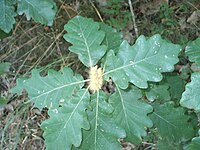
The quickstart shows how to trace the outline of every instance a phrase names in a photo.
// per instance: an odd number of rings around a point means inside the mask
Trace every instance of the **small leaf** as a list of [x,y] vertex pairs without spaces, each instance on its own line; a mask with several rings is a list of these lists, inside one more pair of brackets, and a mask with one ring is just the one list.
[[15,18],[14,18],[16,15],[13,4],[15,3],[15,0],[1,0],[0,3],[0,29],[1,29],[7,33],[9,33],[13,27],[13,26],[15,23]]
[[107,49],[110,50],[112,49],[115,53],[117,53],[119,49],[119,47],[122,42],[122,35],[114,29],[113,28],[109,26],[104,23],[100,23],[100,29],[105,32],[105,37],[102,44],[107,46]]
[[56,14],[57,9],[56,4],[52,1],[54,0],[22,0],[18,1],[18,8],[17,10],[19,15],[23,15],[21,14],[25,13],[28,21],[29,20],[32,18],[34,19],[34,21],[50,26],[54,25],[53,24],[53,21]]
[[200,38],[197,38],[197,39],[193,41],[186,46],[186,48],[185,52],[187,56],[188,56],[190,61],[193,62],[198,63],[196,64],[200,65],[200,54],[199,56],[200,52]]
[[114,123],[111,119],[110,113],[112,113],[113,109],[111,105],[106,102],[105,99],[107,99],[107,96],[102,92],[93,95],[92,98],[92,102],[91,100],[93,110],[92,111],[88,111],[89,119],[91,126],[90,130],[83,130],[83,141],[81,145],[78,149],[83,150],[121,150],[121,148],[120,144],[118,140],[120,138],[124,138],[125,136],[125,131]]
[[106,50],[106,46],[102,45],[100,45],[102,42],[105,36],[105,34],[104,32],[99,30],[100,27],[99,24],[91,19],[84,18],[80,16],[76,16],[67,23],[64,27],[65,29],[68,33],[64,35],[64,39],[69,42],[73,44],[69,48],[69,50],[77,54],[80,60],[85,66],[90,67],[95,66],[96,64],[102,57],[105,54]]
[[42,123],[41,127],[44,131],[43,137],[45,138],[45,142],[46,148],[48,150],[70,150],[72,146],[72,144],[77,147],[81,144],[82,138],[82,134],[81,130],[82,128],[88,130],[90,126],[88,121],[87,118],[86,108],[88,107],[89,94],[87,90],[86,89],[80,91],[63,105],[63,106],[56,109],[52,109],[48,111],[50,118]]
[[157,99],[161,101],[169,101],[171,99],[168,89],[169,89],[169,85],[165,83],[166,84],[156,84],[158,85],[154,84],[150,84],[150,87],[146,90],[145,91],[146,95],[148,100],[152,102],[153,101]]
[[184,107],[186,107],[190,109],[194,109],[195,111],[200,112],[200,102],[199,98],[200,90],[200,73],[193,73],[191,76],[191,82],[187,84],[185,89],[186,89],[184,93],[182,95],[182,99],[181,97],[180,104]]
[[110,97],[109,101],[112,105],[114,108],[113,116],[112,118],[115,123],[119,126],[120,126],[125,129],[127,135],[126,139],[130,142],[137,144],[141,141],[141,136],[145,136],[146,134],[145,128],[153,126],[151,121],[148,116],[146,115],[152,111],[152,107],[149,105],[140,101],[141,100],[137,100],[142,97],[141,91],[135,87],[131,86],[130,88],[126,90],[122,90],[117,87],[117,92],[116,92]]
[[9,69],[11,64],[7,62],[3,63],[0,63],[0,75],[5,74],[3,73],[9,72]]
[[185,115],[185,110],[181,107],[174,107],[174,103],[172,102],[168,102],[166,103],[161,105],[155,104],[154,107],[154,111],[150,116],[151,120],[154,122],[154,126],[158,129],[158,133],[161,137],[163,140],[164,138],[168,140],[172,143],[185,142],[194,136],[194,132],[193,127],[192,125],[188,123],[189,118],[190,120],[189,116]]
[[82,76],[77,74],[74,75],[73,71],[72,70],[68,68],[64,68],[64,69],[58,72],[53,70],[49,70],[48,75],[44,77],[40,76],[40,71],[38,70],[32,70],[32,77],[30,78],[18,78],[17,81],[17,85],[11,90],[16,93],[20,94],[24,88],[28,93],[28,97],[31,99],[29,100],[35,103],[35,105],[34,106],[40,109],[44,108],[45,107],[52,108],[56,108],[60,105],[60,101],[65,101],[69,98],[83,86],[84,82]]
[[5,106],[6,105],[8,101],[2,97],[0,97],[0,108]]
[[180,100],[183,92],[184,92],[185,88],[185,84],[183,80],[176,74],[171,74],[166,76],[166,80],[169,85],[170,86],[169,91],[171,95],[172,99],[176,99]]
[[[141,36],[137,39],[135,44],[131,47],[125,40],[121,45],[118,54],[111,60],[108,59],[111,57],[107,57],[107,59],[105,63],[105,71],[106,69],[105,75],[106,75],[112,78],[115,83],[119,85],[120,88],[126,88],[128,85],[128,81],[141,88],[147,88],[148,86],[147,81],[149,81],[158,82],[162,80],[162,72],[172,72],[174,69],[174,64],[175,64],[179,61],[178,57],[177,57],[181,49],[181,46],[166,42],[165,40],[161,39],[161,36],[157,34],[147,39],[143,36]],[[116,76],[121,76],[121,74],[126,74],[123,81],[128,80],[122,85],[117,82],[120,82]],[[113,61],[113,63],[112,60],[118,60],[118,62]],[[119,71],[116,73],[114,72]],[[110,55],[110,53],[107,54]]]
[[[199,150],[200,146],[200,136],[198,137],[194,137],[190,143],[190,144],[187,145],[185,149],[186,150]],[[200,134],[200,129],[199,131],[199,136]]]

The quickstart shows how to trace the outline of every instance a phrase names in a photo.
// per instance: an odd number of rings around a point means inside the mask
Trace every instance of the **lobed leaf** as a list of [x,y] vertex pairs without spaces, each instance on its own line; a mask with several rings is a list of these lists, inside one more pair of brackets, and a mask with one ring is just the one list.
[[187,56],[188,56],[190,61],[193,62],[197,63],[197,65],[200,65],[200,38],[197,38],[197,39],[193,41],[186,46],[186,48],[185,52]]
[[48,150],[70,150],[72,146],[72,144],[77,147],[81,144],[82,138],[82,133],[81,129],[86,129],[87,131],[90,127],[87,117],[86,109],[88,106],[89,98],[89,94],[87,89],[82,89],[84,90],[81,90],[63,105],[63,106],[56,109],[52,109],[48,111],[50,118],[42,123],[41,127],[44,131],[43,137],[45,138],[45,142],[46,148]]
[[127,135],[126,139],[131,142],[137,144],[141,141],[141,136],[145,136],[146,134],[145,128],[153,126],[152,121],[146,115],[152,111],[152,107],[149,105],[140,101],[141,100],[137,100],[142,97],[141,91],[135,87],[132,86],[126,90],[122,90],[117,87],[117,91],[110,97],[109,102],[113,105],[114,109],[112,120],[113,121],[119,126],[120,126],[125,129]]
[[184,107],[186,107],[190,109],[194,109],[195,111],[200,112],[200,101],[199,97],[200,91],[200,73],[193,73],[191,76],[191,82],[187,84],[185,89],[186,89],[182,95],[182,97],[180,101],[180,104]]
[[69,48],[69,50],[77,54],[79,59],[85,66],[90,67],[95,66],[96,64],[102,57],[105,54],[106,50],[106,46],[100,44],[103,42],[105,35],[105,33],[104,32],[99,30],[100,27],[99,24],[91,19],[84,18],[80,16],[76,16],[67,23],[64,27],[64,28],[68,33],[64,35],[64,39],[69,42],[73,44]]
[[24,88],[28,93],[28,97],[31,99],[29,100],[35,103],[35,105],[34,106],[40,109],[45,108],[43,107],[53,108],[57,108],[61,102],[67,101],[68,97],[69,98],[83,86],[85,81],[83,81],[83,79],[81,75],[75,74],[75,76],[72,70],[68,68],[64,68],[64,69],[58,72],[53,70],[49,70],[48,75],[44,77],[40,76],[40,71],[35,69],[36,70],[32,70],[32,77],[30,78],[18,78],[17,81],[17,85],[11,90],[14,92],[20,94]]
[[186,142],[187,141],[194,136],[194,132],[193,127],[192,125],[188,123],[188,121],[190,118],[189,116],[185,115],[185,110],[181,107],[174,107],[174,103],[172,102],[167,102],[167,103],[159,105],[158,104],[154,105],[154,111],[150,116],[151,120],[154,122],[154,126],[157,128],[158,132],[162,139],[166,139],[172,143]]
[[[148,81],[158,82],[162,80],[162,72],[170,72],[174,70],[174,65],[179,61],[178,57],[177,57],[181,49],[181,46],[166,42],[165,40],[161,39],[161,36],[157,34],[147,39],[143,36],[141,36],[137,39],[135,44],[131,47],[126,40],[121,45],[118,54],[115,56],[112,51],[108,53],[105,64],[106,75],[112,78],[113,80],[119,87],[124,89],[128,87],[128,82],[132,83],[138,87],[143,88],[148,88],[147,80]],[[120,79],[124,81],[123,82],[119,80],[119,76],[125,76]],[[111,59],[111,57],[115,57]]]
[[15,23],[15,18],[14,18],[16,15],[15,10],[13,4],[17,3],[16,2],[15,0],[1,0],[0,3],[0,29],[2,29],[4,32],[9,33],[13,27],[13,26]]
[[53,24],[53,21],[56,14],[57,9],[56,4],[52,1],[54,0],[22,0],[18,1],[18,8],[17,10],[19,15],[23,15],[21,14],[25,13],[28,21],[29,20],[32,18],[34,19],[34,21],[50,26],[54,25]]
[[92,97],[92,102],[91,100],[93,110],[91,111],[87,111],[88,113],[89,119],[91,126],[90,130],[83,130],[83,141],[81,145],[78,149],[83,150],[121,150],[121,148],[120,144],[118,140],[119,138],[123,138],[126,136],[125,131],[113,122],[110,115],[112,113],[113,109],[111,105],[106,102],[107,97],[105,93],[101,92],[100,93],[94,94]]

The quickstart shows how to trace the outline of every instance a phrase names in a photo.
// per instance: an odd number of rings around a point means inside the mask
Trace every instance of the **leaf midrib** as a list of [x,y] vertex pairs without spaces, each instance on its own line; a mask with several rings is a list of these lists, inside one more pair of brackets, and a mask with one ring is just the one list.
[[98,145],[97,140],[97,130],[98,122],[97,124],[98,120],[98,114],[99,100],[99,91],[97,91],[97,96],[96,107],[95,120],[95,130],[94,128],[95,132],[95,139],[94,143],[95,147],[95,150],[97,149],[97,143]]
[[91,79],[86,79],[88,80],[84,80],[80,81],[67,84],[60,86],[50,90],[39,95],[30,99],[30,101],[31,101],[45,95],[55,91],[69,86],[78,84],[83,83],[84,83],[90,80]]
[[[158,55],[154,55],[149,57],[148,57],[133,63],[128,64],[114,69],[106,72],[102,75],[106,75],[116,71],[119,70],[132,66],[137,64],[143,61],[147,61],[147,60],[156,56]],[[121,60],[121,59],[120,58],[120,60]]]
[[[81,26],[82,25],[79,26],[81,33],[81,34],[84,40],[84,42],[86,46],[87,51],[89,59],[89,65],[91,68],[93,64],[92,63],[90,52],[90,48],[89,47],[86,39],[84,33],[83,35],[83,30]],[[78,17],[79,24],[81,24],[80,20]]]
[[152,113],[154,114],[159,118],[161,119],[165,122],[174,127],[177,128],[176,126],[161,116],[155,112]]
[[56,138],[56,142],[60,136],[62,132],[66,127],[66,126],[69,122],[71,119],[73,115],[76,111],[76,110],[82,101],[88,90],[88,88],[87,88],[81,97],[81,98],[71,113],[69,117],[66,121],[63,127],[60,131],[57,137]]
[[125,118],[125,121],[127,125],[128,130],[131,131],[130,128],[127,118],[127,115],[125,109],[124,101],[122,95],[122,93],[121,93],[119,88],[116,84],[116,87],[119,93],[121,102],[122,104],[122,106]]

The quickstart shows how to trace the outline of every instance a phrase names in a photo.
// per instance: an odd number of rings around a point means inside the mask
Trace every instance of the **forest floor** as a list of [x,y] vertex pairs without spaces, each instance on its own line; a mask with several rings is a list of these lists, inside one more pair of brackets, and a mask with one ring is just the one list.
[[[70,19],[77,15],[81,15],[87,17],[92,18],[96,21],[102,21],[110,25],[123,33],[123,38],[133,44],[136,39],[135,29],[132,21],[132,17],[128,2],[125,0],[96,0],[95,2],[91,0],[56,0],[58,10],[53,27],[44,26],[33,21],[27,21],[25,16],[17,16],[17,23],[16,23],[11,36],[0,40],[0,58],[1,62],[10,62],[11,64],[10,72],[0,78],[0,95],[8,99],[8,103],[5,107],[0,107],[0,149],[5,150],[15,149],[20,150],[41,150],[45,149],[44,140],[42,136],[43,132],[40,128],[40,123],[48,117],[46,108],[41,111],[33,107],[32,104],[24,104],[28,100],[26,93],[20,96],[11,94],[10,89],[15,86],[17,77],[28,76],[33,68],[39,68],[45,71],[49,69],[54,69],[58,70],[64,66],[69,66],[76,72],[81,72],[86,68],[79,62],[77,62],[77,56],[69,52],[68,49],[69,44],[63,38],[64,32],[64,26],[68,21]],[[139,35],[151,36],[154,34],[159,33],[163,38],[184,46],[190,41],[200,36],[200,5],[199,0],[168,0],[137,0],[132,2],[137,27]],[[148,149],[148,146],[155,143],[143,143],[139,146],[135,146],[130,143],[122,142],[124,149],[133,149],[137,150],[142,149]]]

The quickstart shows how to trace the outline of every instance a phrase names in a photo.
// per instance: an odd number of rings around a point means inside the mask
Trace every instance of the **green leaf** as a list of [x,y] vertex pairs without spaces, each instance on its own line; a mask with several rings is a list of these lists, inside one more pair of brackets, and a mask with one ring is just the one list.
[[182,99],[181,97],[180,104],[184,107],[186,107],[190,109],[194,109],[195,111],[200,112],[200,102],[199,98],[200,92],[200,73],[193,73],[191,76],[191,82],[186,85],[186,89],[184,93],[182,95]]
[[[181,49],[181,46],[166,42],[165,40],[161,39],[161,36],[157,34],[147,39],[143,36],[141,36],[137,39],[135,44],[131,47],[126,40],[121,45],[118,54],[115,56],[113,56],[112,52],[108,53],[107,59],[105,63],[105,71],[106,69],[105,75],[111,77],[117,85],[121,88],[126,88],[128,85],[128,81],[141,88],[148,88],[147,80],[148,81],[158,82],[162,80],[162,72],[170,72],[174,70],[174,65],[179,61],[178,57],[177,57]],[[123,85],[119,79],[118,81],[118,76],[121,76],[125,74],[125,76],[120,80],[124,80]],[[111,59],[110,57],[115,57]]]
[[183,146],[178,143],[173,143],[170,141],[166,139],[159,139],[157,143],[156,142],[156,147],[160,150],[182,150],[183,148]]
[[164,138],[168,140],[172,143],[185,142],[194,136],[194,131],[192,125],[188,123],[188,121],[190,118],[189,116],[185,115],[185,111],[184,108],[180,107],[174,107],[174,103],[172,102],[167,102],[167,103],[160,105],[156,104],[155,106],[154,104],[154,111],[150,116],[151,120],[154,122],[154,126],[157,128],[159,136],[160,135],[164,140]]
[[105,34],[104,32],[99,30],[100,27],[99,24],[91,19],[84,18],[80,16],[76,16],[67,23],[64,27],[65,29],[68,33],[64,35],[64,39],[69,42],[73,44],[69,48],[69,50],[79,55],[78,56],[78,57],[83,64],[88,67],[91,67],[95,65],[102,57],[105,54],[106,50],[106,46],[102,45],[100,45],[102,42],[105,36]]
[[164,101],[169,101],[171,99],[168,89],[169,89],[169,85],[165,83],[163,84],[150,84],[150,87],[146,90],[145,91],[147,99],[152,102],[153,101],[157,99],[157,100]]
[[88,90],[84,89],[85,90],[82,90],[65,103],[62,107],[56,109],[52,109],[48,111],[50,118],[42,123],[41,127],[44,131],[43,137],[45,138],[46,149],[49,150],[70,150],[72,146],[72,144],[77,147],[81,144],[82,138],[82,133],[81,129],[86,129],[87,131],[90,127],[89,123],[87,119],[87,115],[86,111],[85,111],[88,106],[89,99],[89,95]]
[[30,78],[18,78],[17,81],[17,85],[11,90],[16,93],[20,94],[23,89],[27,89],[26,90],[30,99],[30,101],[34,102],[36,104],[34,106],[40,109],[45,108],[43,107],[53,108],[57,108],[61,103],[65,101],[69,98],[83,86],[85,81],[83,81],[83,79],[81,75],[75,74],[75,76],[72,70],[68,68],[64,68],[64,69],[58,72],[53,70],[49,70],[48,75],[44,77],[40,76],[40,71],[38,70],[32,70],[32,77]]
[[117,53],[119,49],[120,44],[122,43],[122,37],[121,33],[117,32],[115,28],[114,30],[113,28],[109,26],[104,23],[100,23],[100,29],[105,32],[105,37],[102,44],[107,46],[107,49],[110,50],[112,49],[115,53]]
[[[128,87],[128,77],[127,77],[125,72],[122,70],[118,69],[118,70],[113,71],[114,72],[109,73],[109,75],[105,77],[108,81],[109,80],[109,76],[112,76],[112,79],[120,88],[125,89]],[[106,58],[106,62],[104,67],[108,69],[112,69],[113,68],[113,70],[115,69],[114,68],[119,68],[124,65],[123,64],[121,60],[115,56],[114,52],[115,51],[111,50],[107,53]]]
[[187,56],[188,56],[190,61],[193,62],[198,63],[196,64],[200,65],[200,38],[197,38],[197,39],[193,41],[186,46],[186,48],[185,52]]
[[0,97],[0,107],[4,107],[7,103],[8,101],[2,97]]
[[[191,142],[191,143],[187,145],[185,149],[188,150],[199,150],[200,146],[200,136],[198,137],[194,137]],[[200,129],[199,131],[199,136],[200,134]]]
[[9,69],[11,64],[7,62],[3,63],[0,63],[0,75],[5,74],[3,73],[9,72]]
[[185,88],[185,84],[183,80],[176,74],[171,74],[166,76],[166,80],[169,85],[170,86],[169,91],[171,95],[172,99],[176,99],[180,100],[183,92],[184,92]]
[[15,0],[1,0],[0,3],[0,29],[2,29],[4,32],[9,33],[13,27],[13,26],[15,23],[15,18],[14,18],[16,15],[13,4],[15,3]]
[[53,21],[56,14],[57,9],[56,4],[52,1],[54,0],[22,0],[18,1],[18,8],[17,10],[19,15],[23,15],[21,14],[25,13],[28,21],[29,20],[32,18],[34,19],[34,21],[50,26],[54,25],[53,24]]
[[9,33],[7,33],[0,29],[0,40],[10,36],[12,35],[12,34],[11,30]]
[[126,140],[133,143],[138,144],[141,140],[141,136],[145,136],[146,134],[145,128],[153,126],[151,121],[148,116],[146,115],[152,111],[152,107],[149,105],[139,100],[138,99],[142,97],[141,91],[135,87],[132,86],[126,90],[122,90],[117,87],[117,91],[110,97],[109,102],[113,105],[114,109],[112,120],[119,126],[120,126],[125,129],[127,136]]
[[93,110],[92,111],[87,111],[89,116],[89,119],[91,126],[90,130],[86,131],[87,130],[83,130],[83,140],[81,146],[77,149],[84,150],[121,150],[121,148],[120,144],[118,140],[119,138],[123,138],[126,136],[125,131],[114,123],[111,119],[110,113],[112,113],[113,109],[111,105],[106,102],[107,96],[102,92],[92,95],[92,102],[91,100]]

